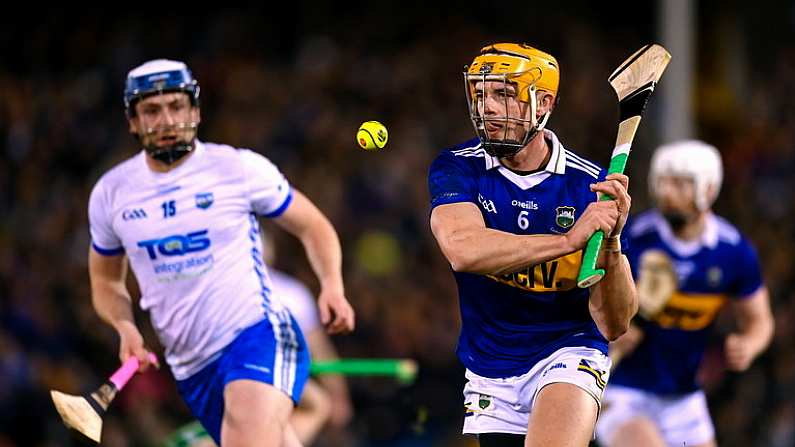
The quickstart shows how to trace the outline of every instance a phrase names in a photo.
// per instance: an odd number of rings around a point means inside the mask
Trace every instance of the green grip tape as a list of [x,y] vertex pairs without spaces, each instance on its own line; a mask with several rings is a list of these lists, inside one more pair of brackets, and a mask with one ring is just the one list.
[[[601,280],[605,273],[604,269],[596,269],[596,263],[605,234],[601,230],[597,230],[590,238],[586,246],[581,265],[577,281],[578,288],[586,288],[592,286]],[[608,174],[619,173],[623,173],[625,169],[628,158],[628,153],[621,153],[612,157],[608,170]],[[609,195],[604,194],[600,197],[600,201],[613,200]]]
[[587,244],[585,252],[583,256],[582,262],[577,281],[578,287],[583,288],[587,288],[600,281],[605,274],[605,270],[596,268],[597,259],[604,236],[603,231],[599,230],[592,235]]
[[409,382],[413,381],[417,373],[417,365],[415,361],[410,359],[337,359],[339,360],[320,361],[316,361],[311,364],[310,373],[314,375],[337,374],[351,376],[351,375],[362,376],[389,376],[397,378],[400,382]]
[[623,174],[627,163],[628,157],[628,153],[621,153],[612,157],[608,169],[608,174],[618,173]]

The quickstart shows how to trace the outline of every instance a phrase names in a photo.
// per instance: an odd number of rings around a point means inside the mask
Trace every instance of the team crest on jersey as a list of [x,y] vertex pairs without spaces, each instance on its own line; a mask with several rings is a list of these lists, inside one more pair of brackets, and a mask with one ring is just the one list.
[[207,209],[212,205],[214,201],[214,197],[212,191],[207,193],[202,193],[196,194],[195,198],[197,207],[203,209]]
[[561,206],[556,208],[556,224],[563,228],[567,228],[571,227],[574,223],[575,208],[570,206]]
[[485,395],[481,394],[478,401],[478,405],[481,410],[487,410],[492,404],[492,397],[488,395]]

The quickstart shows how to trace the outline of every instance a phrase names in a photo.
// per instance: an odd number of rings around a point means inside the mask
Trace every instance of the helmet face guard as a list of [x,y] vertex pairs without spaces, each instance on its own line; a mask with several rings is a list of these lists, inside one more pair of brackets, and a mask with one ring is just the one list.
[[[170,165],[182,158],[194,149],[198,125],[198,121],[191,121],[165,126],[160,126],[152,128],[145,128],[142,133],[137,135],[145,151],[153,158],[168,165]],[[173,143],[163,146],[158,146],[155,142],[155,138],[164,133],[169,133],[175,136]]]
[[[525,84],[517,79],[531,77],[533,73],[507,73],[489,74],[485,72],[473,74],[465,71],[463,75],[470,119],[483,147],[488,154],[502,158],[513,156],[524,148],[546,124],[549,114],[545,115],[540,125],[536,117],[537,112],[536,89],[535,84]],[[496,108],[502,113],[492,113],[486,105],[491,101],[495,101]],[[535,78],[540,77],[540,71],[536,70]],[[490,127],[494,132],[489,132]]]
[[[198,119],[190,118],[186,121],[164,125],[150,126],[136,113],[136,104],[146,98],[156,95],[181,92],[187,94],[190,101],[191,107],[198,107],[200,89],[198,84],[185,64],[181,62],[160,59],[148,62],[134,69],[128,74],[124,96],[125,111],[130,120],[138,119],[139,131],[136,135],[146,151],[152,158],[169,165],[180,159],[193,150],[199,123]],[[165,134],[173,139],[173,143],[163,146],[158,146],[155,142],[156,138]]]
[[469,66],[464,69],[464,81],[470,119],[483,147],[490,155],[500,157],[510,157],[522,150],[545,126],[551,113],[551,108],[542,116],[538,117],[537,91],[547,92],[557,98],[559,79],[559,70],[555,57],[525,44],[499,43],[484,47]]

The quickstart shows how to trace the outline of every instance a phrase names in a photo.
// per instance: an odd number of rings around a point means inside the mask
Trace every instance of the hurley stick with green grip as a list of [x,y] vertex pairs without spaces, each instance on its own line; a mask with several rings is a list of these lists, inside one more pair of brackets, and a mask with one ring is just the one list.
[[[624,172],[631,145],[647,102],[672,57],[661,45],[649,44],[637,51],[619,66],[608,79],[619,99],[620,122],[615,147],[612,153],[608,174]],[[584,288],[592,286],[601,280],[605,273],[603,269],[595,268],[604,235],[600,229],[590,238],[585,250],[577,282],[579,287]],[[610,196],[602,194],[599,200],[614,200]]]

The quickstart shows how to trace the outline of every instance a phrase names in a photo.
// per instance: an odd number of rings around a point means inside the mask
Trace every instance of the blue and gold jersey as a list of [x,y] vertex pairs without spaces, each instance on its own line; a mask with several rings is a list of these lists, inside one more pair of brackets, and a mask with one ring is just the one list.
[[755,250],[736,228],[722,218],[709,214],[700,240],[684,242],[675,238],[669,225],[655,209],[632,219],[627,228],[630,244],[627,253],[640,293],[664,294],[668,301],[664,308],[650,321],[638,318],[645,335],[640,345],[619,364],[611,379],[611,383],[640,389],[659,394],[680,394],[698,390],[696,375],[706,344],[709,330],[718,312],[728,299],[741,299],[752,296],[762,285],[760,268]]
[[[540,360],[562,347],[573,346],[591,347],[606,352],[606,341],[591,318],[588,307],[589,291],[576,287],[576,279],[581,262],[582,252],[578,252],[506,275],[484,275],[454,272],[458,287],[462,324],[457,351],[459,358],[468,369],[481,376],[496,378],[516,376],[526,373]],[[551,149],[551,158],[544,169],[531,173],[518,174],[501,165],[498,159],[487,154],[476,139],[441,153],[432,164],[429,175],[429,185],[432,207],[451,203],[470,202],[479,207],[487,227],[509,233],[532,235],[559,234],[567,232],[596,196],[588,187],[605,175],[601,168],[565,149],[551,131],[545,129],[545,136]]]

